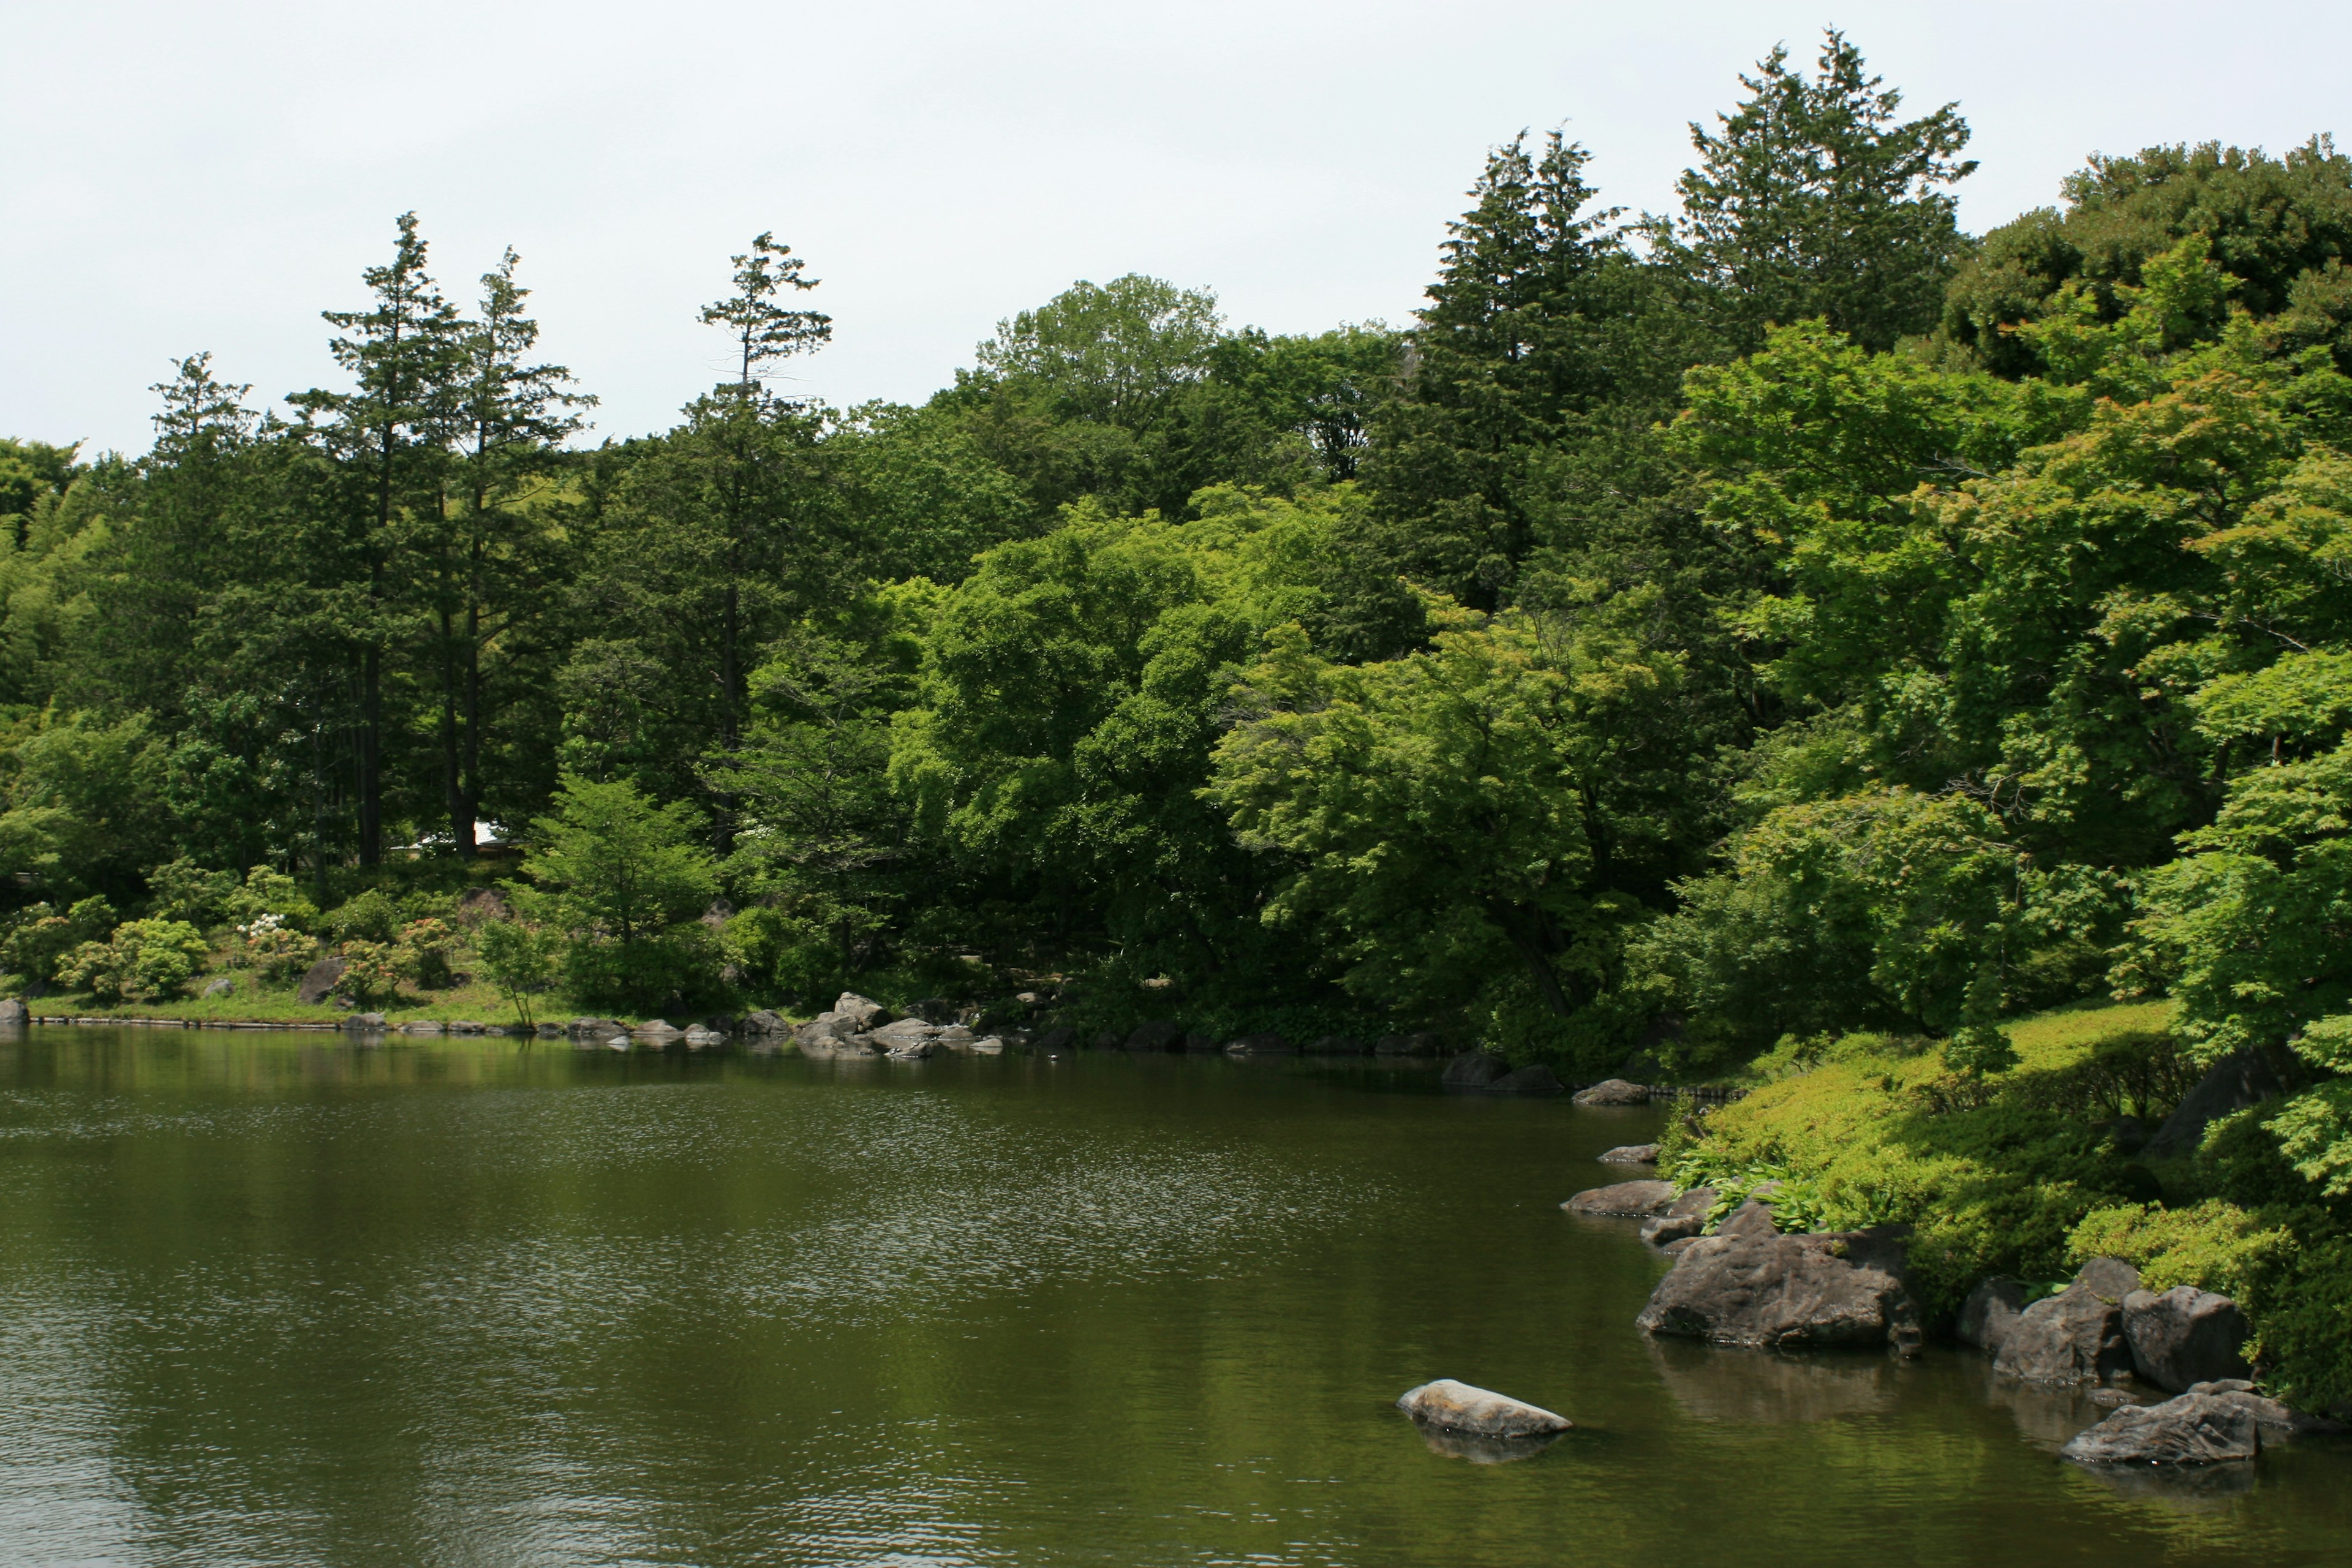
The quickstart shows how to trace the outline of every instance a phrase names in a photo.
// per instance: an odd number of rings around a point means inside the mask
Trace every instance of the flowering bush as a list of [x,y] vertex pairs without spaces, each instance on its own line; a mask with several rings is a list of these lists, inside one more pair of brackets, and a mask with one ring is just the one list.
[[229,963],[237,967],[250,968],[266,980],[283,981],[309,966],[315,943],[310,936],[292,928],[284,916],[266,912],[235,927],[240,942],[231,951]]
[[339,950],[346,964],[334,990],[359,1007],[367,1008],[393,998],[402,976],[393,948],[387,944],[362,940],[344,942]]
[[446,921],[432,917],[410,921],[402,930],[393,950],[393,960],[402,974],[424,990],[439,990],[452,984],[451,960],[457,945],[457,935]]

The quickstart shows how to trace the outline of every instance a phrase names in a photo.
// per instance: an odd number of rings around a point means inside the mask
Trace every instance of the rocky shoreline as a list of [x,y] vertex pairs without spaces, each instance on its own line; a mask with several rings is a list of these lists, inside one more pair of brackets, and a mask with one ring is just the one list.
[[[1906,1225],[1831,1232],[1781,1231],[1772,1209],[1770,1183],[1711,1223],[1718,1194],[1652,1178],[1613,1183],[1576,1194],[1560,1206],[1584,1217],[1640,1221],[1643,1239],[1674,1259],[1634,1322],[1642,1332],[1746,1351],[1874,1350],[1916,1357],[1928,1336],[1948,1337],[1988,1357],[1997,1379],[2050,1390],[2089,1389],[2091,1401],[2110,1413],[2063,1446],[2063,1457],[2089,1467],[2189,1468],[2248,1461],[2284,1440],[2352,1431],[2340,1420],[2294,1410],[2259,1393],[2242,1351],[2252,1331],[2234,1300],[2186,1286],[2151,1292],[2130,1265],[2111,1258],[2092,1258],[2063,1289],[2036,1299],[2023,1282],[2000,1278],[1980,1281],[1948,1324],[1926,1321],[1906,1281]],[[1655,1146],[1629,1146],[1601,1156],[1612,1164],[1654,1162]]]

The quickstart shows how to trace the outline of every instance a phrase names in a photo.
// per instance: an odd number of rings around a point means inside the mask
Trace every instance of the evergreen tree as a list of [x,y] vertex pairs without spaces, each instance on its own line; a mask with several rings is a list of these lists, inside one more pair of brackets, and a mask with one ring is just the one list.
[[400,616],[396,528],[409,513],[438,509],[450,438],[459,415],[455,387],[462,353],[460,319],[426,271],[426,249],[414,213],[401,215],[393,258],[362,275],[375,298],[369,310],[321,313],[341,334],[331,341],[331,353],[355,384],[345,393],[314,389],[289,399],[305,416],[305,429],[342,473],[343,565],[350,584],[342,611],[355,676],[357,713],[354,732],[358,853],[362,866],[378,863],[384,848],[385,665]]
[[1740,352],[1760,348],[1764,328],[1819,316],[1871,349],[1886,350],[1902,335],[1927,332],[1938,321],[1945,282],[1969,250],[1947,188],[1977,167],[1958,158],[1970,133],[1955,103],[1907,122],[1896,118],[1902,95],[1869,74],[1859,50],[1838,30],[1827,31],[1813,79],[1789,68],[1786,47],[1776,47],[1741,83],[1750,94],[1712,133],[1695,122],[1690,132],[1701,163],[1678,181],[1684,213],[1673,225],[1652,219],[1650,229],[1661,253],[1709,289],[1717,322]]

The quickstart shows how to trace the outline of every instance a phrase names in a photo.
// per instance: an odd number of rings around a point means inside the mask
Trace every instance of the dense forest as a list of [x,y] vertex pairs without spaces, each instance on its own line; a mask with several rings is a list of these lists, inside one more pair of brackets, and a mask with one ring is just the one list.
[[734,368],[662,434],[587,444],[591,395],[543,362],[516,256],[453,299],[412,215],[330,327],[322,387],[259,405],[201,352],[176,363],[142,456],[0,442],[0,870],[16,987],[153,1000],[222,963],[275,984],[340,947],[358,1001],[446,979],[454,963],[586,1008],[816,1007],[838,989],[980,996],[1050,984],[1087,1021],[1180,1015],[1212,1028],[1420,1027],[1590,1077],[1644,1050],[1660,1073],[1717,1073],[1786,1043],[1867,1029],[1932,1041],[1955,1073],[1998,1075],[2014,1059],[2002,1020],[2083,997],[2165,997],[2195,1059],[2262,1050],[2294,1089],[2270,1136],[2314,1194],[2352,1191],[2352,163],[2322,136],[2279,157],[2211,142],[2093,157],[2046,207],[1974,237],[1955,216],[1969,132],[1954,105],[1915,119],[1834,32],[1810,72],[1776,49],[1695,147],[1673,214],[1607,206],[1575,142],[1524,133],[1489,153],[1413,321],[1287,337],[1227,324],[1212,295],[1139,275],[1087,284],[1009,318],[929,403],[828,407],[771,384],[833,331],[803,258],[762,234],[702,316]]

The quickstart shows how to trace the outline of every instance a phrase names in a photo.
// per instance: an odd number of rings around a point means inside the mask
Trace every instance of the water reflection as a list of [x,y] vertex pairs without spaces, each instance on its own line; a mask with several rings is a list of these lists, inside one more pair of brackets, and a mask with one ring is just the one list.
[[1675,1401],[1695,1419],[1757,1425],[1795,1425],[1889,1412],[1895,1405],[1895,1384],[1902,1369],[1887,1356],[1866,1352],[1830,1352],[1801,1356],[1711,1347],[1689,1341],[1648,1338],[1646,1346],[1651,1363]]
[[1518,1438],[1485,1436],[1421,1426],[1420,1432],[1428,1449],[1434,1454],[1483,1465],[1507,1464],[1532,1458],[1550,1448],[1564,1434],[1556,1433]]

